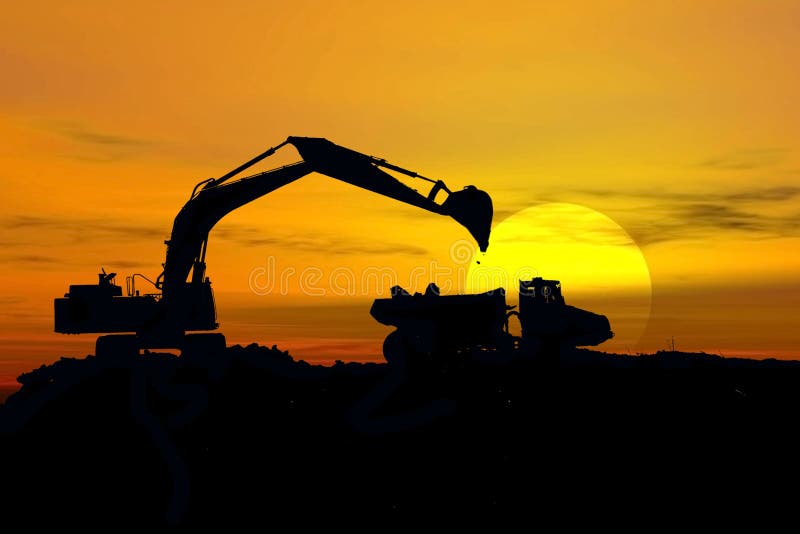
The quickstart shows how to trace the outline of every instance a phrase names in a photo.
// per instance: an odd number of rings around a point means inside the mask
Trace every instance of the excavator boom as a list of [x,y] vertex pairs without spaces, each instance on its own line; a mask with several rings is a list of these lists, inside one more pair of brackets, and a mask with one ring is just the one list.
[[[316,172],[399,201],[442,215],[449,215],[468,229],[483,250],[487,248],[492,216],[492,204],[489,195],[471,186],[461,191],[451,192],[443,182],[423,177],[382,160],[337,145],[323,138],[289,137],[286,141],[218,179],[206,181],[185,205],[176,217],[168,246],[162,285],[165,299],[188,278],[190,270],[194,269],[193,280],[199,283],[204,275],[204,254],[208,234],[216,223],[232,211],[312,172]],[[228,180],[287,144],[293,144],[304,161],[267,171],[233,181]],[[429,195],[422,195],[379,167],[384,167],[434,183]],[[449,194],[442,204],[437,203],[435,197],[442,189]]]

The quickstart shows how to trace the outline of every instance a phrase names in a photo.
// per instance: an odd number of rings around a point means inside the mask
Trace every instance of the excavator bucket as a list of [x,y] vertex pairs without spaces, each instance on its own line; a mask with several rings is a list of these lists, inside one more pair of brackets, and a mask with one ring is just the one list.
[[476,240],[481,251],[485,252],[488,248],[493,214],[493,207],[491,198],[487,192],[478,189],[474,186],[467,186],[462,190],[451,193],[442,205],[443,211],[465,227]]

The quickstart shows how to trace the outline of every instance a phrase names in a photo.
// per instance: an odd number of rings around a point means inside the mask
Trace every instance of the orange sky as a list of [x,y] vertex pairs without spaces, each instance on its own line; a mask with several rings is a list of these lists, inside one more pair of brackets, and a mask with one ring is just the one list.
[[[799,73],[794,64],[800,53],[800,5],[796,1],[558,2],[485,3],[265,2],[139,2],[123,7],[105,2],[60,3],[33,1],[6,6],[0,22],[0,173],[5,207],[0,228],[0,383],[9,383],[20,371],[62,356],[91,353],[94,336],[60,336],[52,332],[52,298],[63,294],[70,283],[92,283],[101,265],[122,275],[136,271],[157,276],[173,218],[197,180],[221,174],[289,135],[319,136],[446,181],[452,188],[474,183],[493,194],[498,220],[541,202],[568,202],[588,207],[616,220],[640,246],[652,276],[652,313],[644,338],[633,350],[656,350],[674,335],[679,349],[800,358],[800,320],[795,312],[800,298],[800,155]],[[319,176],[310,176],[227,217],[212,235],[208,261],[223,330],[231,342],[276,343],[305,359],[375,359],[387,329],[369,318],[370,290],[328,299],[301,294],[295,286],[287,295],[255,295],[248,286],[250,274],[273,257],[280,269],[394,268],[401,283],[419,265],[452,265],[448,248],[467,233],[453,222]],[[601,313],[624,305],[611,299],[592,304]],[[572,293],[573,302],[589,302],[589,296]],[[292,160],[291,148],[275,162]]]

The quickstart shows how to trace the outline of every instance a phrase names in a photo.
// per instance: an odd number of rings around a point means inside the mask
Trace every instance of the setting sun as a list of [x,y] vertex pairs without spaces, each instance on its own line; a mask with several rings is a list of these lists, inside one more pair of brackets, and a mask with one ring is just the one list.
[[566,303],[607,315],[616,336],[602,345],[604,350],[621,352],[633,350],[644,332],[649,317],[651,302],[651,282],[647,264],[640,249],[624,229],[607,216],[581,205],[565,203],[547,203],[524,209],[500,222],[493,230],[491,244],[486,254],[476,253],[467,277],[467,291],[478,292],[504,286],[508,292],[508,300],[514,303],[520,281],[538,277],[561,280]]

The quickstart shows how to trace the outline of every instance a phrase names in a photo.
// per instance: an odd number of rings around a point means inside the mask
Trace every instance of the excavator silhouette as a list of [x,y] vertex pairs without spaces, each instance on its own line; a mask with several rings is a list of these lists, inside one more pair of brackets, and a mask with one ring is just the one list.
[[[434,180],[376,158],[337,145],[323,138],[298,137],[290,136],[283,143],[271,148],[222,176],[202,181],[195,186],[188,200],[175,218],[161,275],[152,283],[160,293],[140,295],[135,286],[135,275],[126,278],[127,295],[123,296],[121,287],[115,283],[115,273],[101,272],[97,285],[71,285],[68,294],[54,301],[55,331],[67,334],[94,333],[114,333],[98,337],[95,354],[99,357],[127,357],[139,354],[140,349],[160,348],[179,349],[184,354],[212,354],[226,347],[222,333],[195,333],[216,330],[218,325],[213,294],[205,263],[209,232],[228,213],[314,171],[379,194],[438,214],[450,216],[468,230],[483,251],[487,249],[493,212],[490,195],[472,186],[453,192],[440,180]],[[229,180],[288,144],[294,145],[303,160],[299,162],[230,181]],[[382,169],[387,169],[434,184],[426,195],[421,194]],[[447,195],[441,203],[436,199],[443,191]]]

